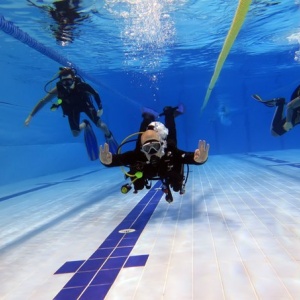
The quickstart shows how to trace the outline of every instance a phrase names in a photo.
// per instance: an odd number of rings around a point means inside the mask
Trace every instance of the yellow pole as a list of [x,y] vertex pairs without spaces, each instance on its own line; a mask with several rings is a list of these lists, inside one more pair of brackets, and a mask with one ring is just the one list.
[[218,58],[216,66],[208,88],[206,94],[204,101],[201,108],[202,113],[209,100],[210,96],[213,89],[221,71],[223,65],[234,42],[243,24],[248,11],[252,0],[240,0],[233,20],[230,28],[226,38],[221,52]]

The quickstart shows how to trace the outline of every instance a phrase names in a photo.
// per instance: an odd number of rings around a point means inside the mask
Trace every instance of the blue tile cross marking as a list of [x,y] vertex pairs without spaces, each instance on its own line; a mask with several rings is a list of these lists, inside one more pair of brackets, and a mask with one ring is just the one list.
[[115,229],[111,233],[95,252],[86,260],[66,262],[55,274],[70,273],[75,273],[69,281],[54,299],[59,300],[73,300],[78,299],[85,300],[99,300],[104,299],[122,268],[144,266],[148,258],[148,255],[129,256],[132,250],[157,206],[163,194],[161,190],[157,188],[162,184],[158,181],[153,187],[141,200]]

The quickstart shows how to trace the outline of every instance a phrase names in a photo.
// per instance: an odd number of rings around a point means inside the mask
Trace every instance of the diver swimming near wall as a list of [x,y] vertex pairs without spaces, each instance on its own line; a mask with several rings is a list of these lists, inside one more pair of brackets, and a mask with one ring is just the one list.
[[[296,88],[291,95],[290,102],[286,104],[286,103],[285,98],[281,97],[277,98],[274,98],[270,100],[263,100],[260,96],[256,94],[252,95],[255,100],[263,104],[268,107],[276,107],[275,113],[272,122],[271,130],[271,134],[276,137],[276,136],[280,136],[284,134],[293,129],[296,125],[300,124],[300,85],[296,87]],[[284,106],[286,105],[286,115],[284,115]]]
[[[76,71],[74,69],[67,67],[61,67],[57,76],[46,84],[45,90],[49,83],[50,83],[57,79],[59,79],[54,88],[47,92],[47,95],[38,102],[25,120],[25,125],[28,126],[35,114],[43,108],[45,104],[46,104],[56,97],[58,98],[58,102],[51,105],[51,110],[55,110],[61,106],[64,116],[67,116],[72,134],[76,138],[80,133],[80,132],[90,126],[89,121],[84,120],[80,124],[80,117],[81,113],[85,113],[87,116],[104,134],[106,142],[110,145],[112,152],[116,153],[118,145],[107,125],[102,121],[101,117],[103,113],[103,109],[102,102],[98,93],[88,84],[84,82],[80,77],[76,75]],[[91,97],[92,96],[98,107],[98,110],[96,110]],[[92,145],[94,150],[95,140]]]

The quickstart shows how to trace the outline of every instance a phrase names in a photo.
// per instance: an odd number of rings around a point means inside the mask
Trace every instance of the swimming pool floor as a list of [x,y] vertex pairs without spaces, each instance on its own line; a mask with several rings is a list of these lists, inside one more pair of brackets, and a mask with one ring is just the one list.
[[242,299],[300,299],[300,165],[299,150],[252,153],[223,156],[211,156],[205,165],[197,167],[191,166],[185,195],[174,194],[174,202],[169,204],[165,201],[158,182],[153,182],[152,188],[135,194],[131,191],[125,195],[120,192],[120,187],[126,182],[119,168],[106,169],[97,161],[93,167],[61,173],[1,187],[0,198],[0,300],[90,299],[155,300]]

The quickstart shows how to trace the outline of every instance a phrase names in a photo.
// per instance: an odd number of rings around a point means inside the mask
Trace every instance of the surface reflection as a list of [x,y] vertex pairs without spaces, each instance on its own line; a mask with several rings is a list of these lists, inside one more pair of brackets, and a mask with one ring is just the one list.
[[76,35],[73,31],[76,29],[76,25],[80,24],[81,22],[89,17],[89,15],[84,13],[80,13],[80,9],[81,0],[70,0],[54,1],[52,5],[40,5],[30,0],[26,0],[30,5],[38,8],[42,10],[52,17],[55,23],[50,25],[50,28],[57,42],[63,46],[65,46],[73,42]]

